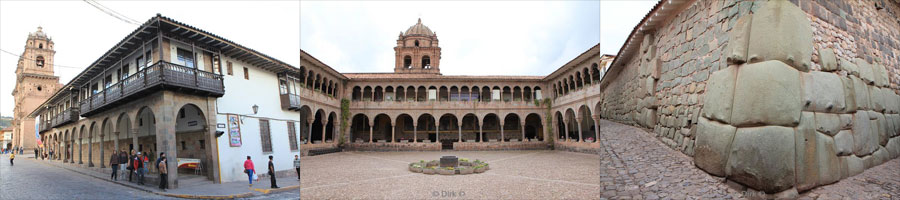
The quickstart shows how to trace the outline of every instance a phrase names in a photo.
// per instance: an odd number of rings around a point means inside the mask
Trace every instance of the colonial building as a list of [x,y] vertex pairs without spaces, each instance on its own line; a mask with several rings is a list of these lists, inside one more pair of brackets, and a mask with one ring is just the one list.
[[16,82],[15,87],[12,93],[14,97],[13,119],[12,123],[13,131],[11,143],[13,147],[22,147],[31,152],[32,149],[38,147],[37,136],[35,129],[35,119],[27,115],[36,108],[62,86],[59,82],[59,77],[54,75],[54,44],[51,38],[42,31],[42,27],[38,27],[36,32],[30,33],[26,41],[24,52],[19,56],[16,72]]
[[599,152],[598,131],[600,96],[598,84],[603,73],[600,69],[614,58],[609,55],[601,55],[597,44],[547,76],[501,76],[441,75],[441,49],[437,35],[419,19],[417,23],[400,33],[395,48],[395,67],[393,73],[341,73],[302,50],[299,76],[290,75],[282,87],[286,88],[288,99],[295,99],[289,108],[300,111],[302,155],[315,155],[340,147],[353,150],[440,150],[444,149],[465,150],[536,149],[560,148],[588,152]]
[[[276,169],[282,175],[292,172],[292,155],[299,154],[297,133],[299,113],[289,109],[288,102],[281,102],[279,82],[301,73],[300,69],[274,58],[216,35],[157,14],[111,48],[59,90],[48,90],[49,100],[36,102],[40,105],[28,116],[40,119],[37,123],[46,150],[55,150],[54,159],[67,163],[107,170],[110,155],[118,151],[139,151],[154,160],[164,151],[169,159],[169,187],[178,187],[179,178],[204,178],[216,183],[246,180],[242,165],[247,156],[252,156],[256,166],[266,166],[268,155],[274,156]],[[148,177],[153,183],[156,168],[151,167]]]
[[0,130],[0,149],[7,149],[12,148],[12,142],[11,144],[12,139],[13,127],[11,126],[1,129]]

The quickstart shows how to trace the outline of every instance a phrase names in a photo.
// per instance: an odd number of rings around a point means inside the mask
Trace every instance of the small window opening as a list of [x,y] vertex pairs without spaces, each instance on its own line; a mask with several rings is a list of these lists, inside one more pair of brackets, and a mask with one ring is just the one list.
[[417,39],[414,43],[415,46],[418,47],[419,47],[419,42]]
[[404,59],[404,67],[408,69],[411,68],[411,57],[409,56],[405,56]]
[[430,63],[430,57],[428,56],[424,56],[422,59],[422,67],[425,69],[429,69],[431,68]]
[[41,42],[39,45],[40,50],[41,49],[43,49],[43,45]]
[[205,149],[205,140],[199,140],[199,148],[201,149]]
[[39,85],[37,88],[38,91],[41,91],[42,89],[41,85],[40,87]]
[[43,68],[44,66],[44,58],[42,56],[38,56],[35,61],[36,61],[36,65],[40,68]]

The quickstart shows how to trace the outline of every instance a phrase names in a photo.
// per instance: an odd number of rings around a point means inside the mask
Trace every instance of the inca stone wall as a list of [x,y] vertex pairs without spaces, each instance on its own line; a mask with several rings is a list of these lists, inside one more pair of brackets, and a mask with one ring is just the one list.
[[900,80],[900,39],[900,24],[896,21],[900,7],[896,2],[839,1],[694,1],[656,30],[645,30],[639,51],[629,58],[616,62],[626,62],[619,75],[604,88],[601,116],[606,119],[651,129],[662,142],[694,158],[696,166],[712,174],[746,186],[752,190],[792,195],[854,175],[900,155],[900,97],[897,93]]

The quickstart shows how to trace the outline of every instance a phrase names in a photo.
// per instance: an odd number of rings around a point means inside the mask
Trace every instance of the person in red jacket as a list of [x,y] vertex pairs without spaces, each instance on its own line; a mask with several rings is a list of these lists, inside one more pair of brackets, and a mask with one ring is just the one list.
[[255,171],[253,163],[250,156],[247,156],[247,160],[244,163],[245,173],[247,173],[249,178],[249,186],[252,187],[253,175]]

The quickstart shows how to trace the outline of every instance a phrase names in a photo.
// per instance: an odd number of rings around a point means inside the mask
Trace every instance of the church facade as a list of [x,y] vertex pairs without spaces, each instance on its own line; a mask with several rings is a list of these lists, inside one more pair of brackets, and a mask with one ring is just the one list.
[[14,108],[13,113],[11,147],[16,148],[23,148],[29,152],[35,148],[39,148],[41,144],[38,140],[37,134],[35,130],[35,119],[28,117],[29,113],[34,110],[63,85],[59,83],[59,77],[54,75],[54,55],[55,53],[53,39],[43,32],[42,27],[38,27],[36,32],[30,33],[26,41],[24,52],[19,56],[16,72],[16,79],[15,88],[12,93],[14,97]]

